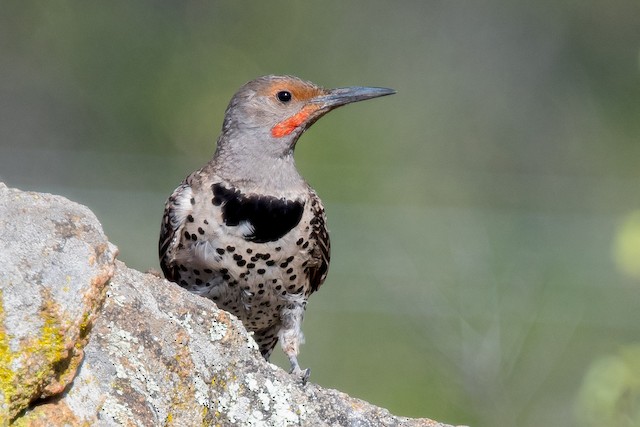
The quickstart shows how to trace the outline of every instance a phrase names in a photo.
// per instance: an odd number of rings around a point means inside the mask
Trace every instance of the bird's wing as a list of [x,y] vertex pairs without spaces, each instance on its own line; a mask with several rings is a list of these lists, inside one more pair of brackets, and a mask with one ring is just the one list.
[[162,222],[159,243],[159,255],[161,268],[166,278],[173,281],[177,279],[177,267],[174,262],[176,253],[180,245],[181,236],[187,217],[192,214],[193,208],[193,196],[191,187],[186,180],[177,188],[168,199],[166,203]]
[[309,271],[309,276],[311,292],[316,292],[325,280],[327,276],[330,260],[330,240],[326,224],[326,219],[325,212],[320,200],[315,193],[312,193],[312,208],[314,212],[314,217],[310,224],[312,228],[311,239],[315,241],[316,252],[315,257],[318,261]]

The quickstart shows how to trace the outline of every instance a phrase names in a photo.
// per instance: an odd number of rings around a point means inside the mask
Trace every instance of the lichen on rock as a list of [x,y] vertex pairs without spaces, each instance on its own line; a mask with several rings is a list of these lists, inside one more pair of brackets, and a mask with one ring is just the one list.
[[0,182],[0,242],[3,248],[0,254],[0,318],[0,424],[4,425],[13,420],[33,402],[62,393],[71,384],[82,359],[82,353],[88,339],[88,332],[102,302],[106,285],[114,270],[113,263],[118,250],[107,240],[97,219],[87,208],[55,195],[23,192],[8,188]]

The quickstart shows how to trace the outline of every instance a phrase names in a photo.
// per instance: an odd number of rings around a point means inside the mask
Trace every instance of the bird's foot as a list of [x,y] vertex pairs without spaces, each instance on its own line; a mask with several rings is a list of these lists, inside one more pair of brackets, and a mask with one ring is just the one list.
[[299,364],[295,355],[290,355],[289,358],[291,366],[290,374],[297,377],[301,379],[303,385],[307,383],[311,372],[309,368],[305,369],[304,370],[300,368]]
[[298,366],[296,366],[291,369],[290,374],[296,377],[300,378],[301,381],[303,385],[305,385],[309,379],[311,370],[308,368],[303,370]]

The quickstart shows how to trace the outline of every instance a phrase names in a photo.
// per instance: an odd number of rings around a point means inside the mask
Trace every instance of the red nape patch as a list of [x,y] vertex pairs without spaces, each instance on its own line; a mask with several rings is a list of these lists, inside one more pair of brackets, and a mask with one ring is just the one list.
[[277,124],[271,129],[271,133],[273,137],[279,138],[290,134],[291,133],[302,124],[308,120],[312,112],[316,109],[308,108],[304,108],[294,115],[282,121]]

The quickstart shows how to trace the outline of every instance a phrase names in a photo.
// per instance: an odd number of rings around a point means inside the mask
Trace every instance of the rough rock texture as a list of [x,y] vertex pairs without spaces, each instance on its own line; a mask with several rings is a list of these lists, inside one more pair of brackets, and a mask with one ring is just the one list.
[[22,192],[10,189],[0,182],[0,412],[0,424],[5,424],[33,401],[62,393],[74,377],[82,359],[83,349],[88,340],[87,332],[102,303],[107,282],[114,272],[114,260],[118,250],[108,242],[97,219],[87,208],[57,196]]
[[334,390],[324,389],[311,383],[304,386],[285,372],[262,359],[253,340],[235,317],[219,309],[209,300],[190,294],[172,283],[131,269],[114,260],[117,250],[106,239],[97,220],[89,210],[61,197],[10,190],[0,184],[0,318],[0,426],[13,422],[26,425],[176,425],[243,425],[266,426],[308,425],[389,426],[445,426],[432,420],[395,417],[387,411]]

